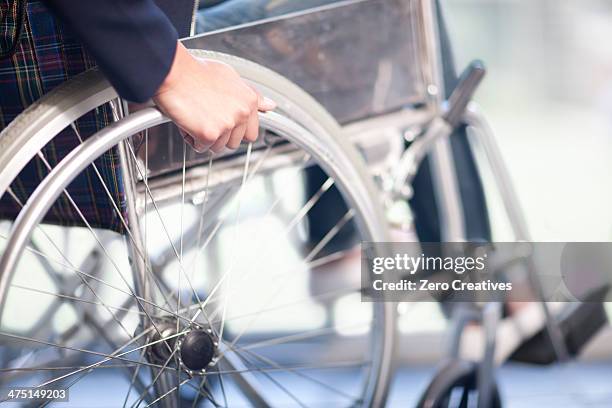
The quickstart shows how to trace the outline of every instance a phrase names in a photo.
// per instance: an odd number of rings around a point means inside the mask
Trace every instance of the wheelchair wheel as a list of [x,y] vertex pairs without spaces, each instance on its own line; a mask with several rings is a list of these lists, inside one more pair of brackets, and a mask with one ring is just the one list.
[[[151,107],[121,118],[119,105],[114,105],[117,121],[87,140],[80,140],[77,146],[54,167],[42,149],[55,135],[83,115],[117,97],[97,73],[89,73],[29,109],[1,133],[0,188],[23,207],[15,221],[5,221],[0,232],[0,353],[2,386],[31,386],[41,388],[69,388],[72,403],[82,407],[101,381],[117,390],[92,396],[108,406],[230,406],[248,403],[257,406],[383,406],[389,382],[395,325],[393,304],[360,303],[360,259],[355,245],[326,252],[326,245],[349,224],[354,224],[362,241],[385,241],[387,234],[384,218],[374,199],[375,190],[359,155],[339,134],[339,127],[317,103],[289,81],[253,63],[220,54],[196,51],[195,55],[228,63],[280,106],[278,112],[261,115],[261,141],[222,157],[207,156],[190,166],[186,165],[187,146],[182,145],[183,167],[150,177],[149,155],[157,134],[169,125],[161,113]],[[311,242],[306,235],[306,215],[332,186],[338,187],[347,210],[320,241]],[[20,200],[9,186],[24,166],[36,155],[49,172],[27,201]],[[107,197],[121,234],[92,226],[90,209],[79,208],[82,196]],[[104,161],[98,159],[111,149],[116,149],[121,171],[114,180],[123,186],[122,194],[113,194]],[[302,189],[305,168],[319,165],[328,176],[315,192]],[[69,228],[45,223],[51,211],[75,211],[82,223]],[[85,169],[101,188],[94,192],[77,188]]]
[[[442,367],[434,377],[427,388],[417,406],[419,408],[464,408],[478,406],[478,394],[477,381],[478,365],[473,362],[458,360],[453,360]],[[491,391],[491,403],[484,406],[487,408],[502,408],[500,393],[495,382]]]

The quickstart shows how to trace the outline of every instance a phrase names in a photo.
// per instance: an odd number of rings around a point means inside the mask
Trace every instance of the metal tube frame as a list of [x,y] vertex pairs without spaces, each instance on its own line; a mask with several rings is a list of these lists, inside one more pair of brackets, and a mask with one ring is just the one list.
[[[510,179],[508,171],[493,136],[493,130],[476,104],[471,102],[464,117],[465,123],[476,131],[480,137],[475,138],[482,146],[503,202],[507,214],[517,241],[531,242],[531,237],[520,204],[517,199],[517,194]],[[546,329],[557,357],[561,362],[568,361],[570,355],[561,330],[546,303],[543,290],[537,275],[537,268],[534,261],[533,256],[528,256],[525,263],[532,288],[535,290],[545,316]]]
[[[443,241],[461,242],[466,240],[463,209],[449,138],[442,136],[436,143],[430,155],[430,163],[434,179],[437,205],[440,215]],[[465,123],[469,126],[476,128],[480,134],[479,140],[482,144],[517,240],[522,241],[529,241],[530,237],[524,216],[502,158],[492,136],[492,130],[476,105],[471,103],[465,115]],[[428,65],[424,71],[429,100],[428,109],[434,113],[434,124],[442,114],[445,91],[442,75],[442,58],[440,52],[439,26],[437,16],[437,5],[435,0],[420,0],[420,8],[422,20],[421,33],[421,44],[424,57],[422,61],[429,61]],[[485,406],[489,401],[494,383],[491,379],[494,371],[494,359],[495,341],[494,330],[501,315],[501,308],[490,305],[482,311],[486,335],[484,358],[479,367],[478,383],[479,395],[479,406]],[[537,278],[533,258],[529,257],[526,263],[531,284],[539,297],[546,319],[546,328],[559,361],[566,361],[569,355],[561,330],[554,320],[544,299],[541,285]],[[455,334],[460,336],[460,331],[454,330]]]
[[[430,164],[434,177],[436,201],[441,220],[442,240],[446,242],[463,242],[466,238],[463,210],[449,138],[442,137],[436,142],[430,155]],[[438,8],[435,0],[420,0],[420,12],[422,25],[420,31],[423,60],[427,65],[423,71],[427,88],[428,104],[427,108],[433,113],[435,121],[442,116],[445,89],[442,72],[442,59],[440,47],[440,38],[438,16]]]

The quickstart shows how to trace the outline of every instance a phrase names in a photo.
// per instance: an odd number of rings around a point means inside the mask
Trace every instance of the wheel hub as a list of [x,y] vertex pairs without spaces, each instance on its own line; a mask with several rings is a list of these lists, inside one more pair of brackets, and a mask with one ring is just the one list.
[[217,346],[210,333],[201,329],[195,329],[190,331],[182,337],[179,346],[179,355],[182,363],[189,371],[203,371],[209,366],[213,364]]
[[176,334],[176,323],[173,323],[171,319],[163,319],[155,323],[155,328],[151,341],[153,344],[149,348],[150,357],[152,361],[162,364],[169,359],[176,344],[176,337],[167,338]]
[[[176,336],[177,330],[177,325],[176,321],[172,316],[156,319],[154,332],[151,341],[153,344],[149,347],[148,352],[151,360],[156,363],[161,364],[165,364],[171,357],[174,351],[174,359],[176,364],[191,375],[205,372],[208,367],[214,365],[218,347],[218,343],[213,336],[212,331],[195,324],[183,335]],[[179,328],[180,331],[185,331],[185,328]]]

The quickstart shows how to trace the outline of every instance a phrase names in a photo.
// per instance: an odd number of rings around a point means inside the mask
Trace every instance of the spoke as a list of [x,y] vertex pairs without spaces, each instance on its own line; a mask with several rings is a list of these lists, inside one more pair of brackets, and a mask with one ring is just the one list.
[[[208,296],[203,305],[203,308],[205,308],[224,282],[227,277],[227,273],[225,271],[219,280],[215,285]],[[225,218],[221,218],[215,227],[211,235],[207,240],[202,249],[203,250],[210,241],[223,222],[224,222]],[[271,214],[275,207],[282,202],[282,197],[278,197],[266,211],[266,215]],[[310,159],[310,155],[306,155],[303,159],[303,163],[306,163]],[[301,167],[296,167],[296,174],[301,170]],[[243,280],[246,274],[242,274],[241,277],[241,281]],[[217,311],[216,309],[211,316],[216,315]],[[252,176],[247,180],[247,184],[252,177]],[[259,251],[254,251],[254,253],[259,253]],[[254,169],[253,174],[255,173],[256,169]]]
[[[309,302],[316,300],[332,299],[341,295],[345,295],[360,291],[362,287],[355,287],[353,288],[345,288],[327,292],[312,296],[308,296],[297,300],[252,312],[235,315],[230,316],[226,318],[226,322],[244,319],[263,312],[269,312]],[[213,320],[213,323],[217,323],[218,321]]]
[[195,276],[195,271],[198,270],[199,262],[201,251],[199,250],[202,236],[207,204],[209,200],[209,189],[210,177],[211,173],[214,154],[211,151],[208,163],[208,168],[206,176],[205,186],[203,194],[204,194],[201,211],[199,219],[199,223],[196,238],[196,246],[195,244],[196,251],[195,258],[192,264],[191,274],[193,280]]
[[[83,276],[91,279],[126,295],[131,296],[131,294],[125,290],[111,284],[97,277],[87,273],[79,269],[66,264],[61,261],[54,259],[43,253],[34,249],[28,245],[24,249],[38,256],[45,258],[49,261],[57,264]],[[317,267],[329,262],[334,261],[343,257],[344,252],[337,252],[317,259],[306,265],[309,267]],[[141,301],[159,309],[159,310],[174,316],[188,323],[191,323],[189,319],[181,315],[176,315],[175,312],[147,300],[141,297],[138,297]],[[239,319],[243,317],[252,315],[255,312],[251,313],[228,317],[227,320]],[[330,293],[302,299],[298,302],[302,302],[320,297],[332,295]],[[181,313],[198,307],[197,304],[181,309]],[[285,275],[285,272],[271,277],[272,278],[277,278]],[[8,240],[8,238],[0,233],[0,239]],[[294,302],[279,306],[280,308],[294,304]],[[347,290],[347,294],[352,291],[359,290],[359,288]],[[213,321],[215,324],[217,321]]]
[[334,180],[329,176],[319,189],[304,205],[296,215],[294,219],[290,223],[285,232],[286,233],[288,232],[303,219],[314,206],[325,192],[327,192],[334,184]]
[[[47,259],[43,257],[37,257],[37,260],[42,266],[53,281],[53,282],[57,287],[61,287],[64,282],[64,278],[60,275],[58,273],[55,269]],[[33,248],[40,251],[40,248],[34,239],[31,242]],[[45,231],[41,228],[40,229],[41,231]]]
[[[22,341],[31,342],[48,346],[64,350],[74,351],[86,354],[105,357],[105,359],[97,363],[99,365],[111,360],[120,360],[128,363],[141,364],[138,362],[122,356],[157,343],[158,341],[147,344],[120,354],[113,355],[80,348],[62,345],[46,341],[8,333],[0,332],[0,336]],[[132,344],[146,334],[148,332],[146,331],[131,339],[120,348],[119,351]],[[141,363],[144,365],[158,367],[158,365],[147,363]],[[164,340],[167,340],[169,337]]]
[[[50,292],[44,290],[22,286],[17,284],[12,284],[9,286],[24,290],[47,295],[78,302],[101,306],[105,306],[99,302],[91,301],[68,295],[61,294]],[[144,313],[137,310],[129,309],[124,307],[120,307],[116,306],[106,305],[108,308],[120,311],[142,315],[144,315]]]
[[[25,330],[21,333],[33,337],[38,337],[41,332],[47,332],[49,328],[48,324],[61,307],[64,305],[64,301],[59,298],[54,298],[51,302],[51,304],[44,308],[44,310],[40,316],[36,319],[36,323],[31,326],[29,330]],[[76,308],[75,312],[79,312]]]
[[174,387],[144,407],[145,408],[151,407],[153,406],[171,394],[178,389],[178,386],[183,385],[189,381],[191,380],[189,379],[185,379],[178,385]]
[[[209,389],[205,386],[204,381],[206,378],[205,376],[204,379],[201,384],[199,388],[189,382],[186,385],[190,387],[196,391],[197,392],[196,399],[194,399],[194,404],[196,403],[200,396],[202,396],[212,403],[215,407],[223,407],[213,398],[212,394]],[[205,393],[201,391],[204,389]]]
[[61,345],[37,339],[0,332],[0,336],[11,338],[18,340],[32,342],[62,349],[79,352],[87,354],[105,357],[104,359],[83,368],[53,379],[37,386],[39,388],[86,370],[90,371],[111,360],[119,360],[124,362],[158,368],[161,369],[161,365],[152,363],[135,361],[128,358],[122,357],[129,354],[146,348],[159,343],[182,335],[187,333],[187,331],[180,332],[126,351],[122,352],[120,351],[137,341],[153,329],[148,329],[133,338],[110,354],[103,353],[79,348]]
[[[122,104],[116,104],[114,100],[109,102],[112,110],[113,116],[115,122],[119,121],[123,114]],[[125,144],[130,152],[134,161],[134,164],[137,168],[143,180],[148,181],[148,176],[143,176],[142,172],[140,169],[137,158],[130,143],[129,142]],[[134,245],[133,246],[137,251],[140,255],[144,262],[145,270],[148,263],[146,259],[140,252],[136,243],[131,233],[130,232],[130,236]],[[160,291],[165,300],[169,307],[168,300],[166,299],[164,291],[160,288],[158,283],[153,272],[149,270],[153,281],[155,282],[157,287]],[[139,301],[139,305],[147,315],[151,323],[160,336],[162,336],[157,327],[155,323],[151,317],[144,308],[144,307]],[[128,233],[130,230],[116,205],[115,204],[115,209],[121,218]],[[147,165],[148,163],[148,133],[146,134],[147,138]],[[146,174],[149,168],[145,168],[145,172]],[[103,185],[105,186],[104,180],[101,180]],[[115,203],[114,201],[111,196],[111,202]],[[148,183],[144,184],[148,187]],[[177,321],[177,328],[178,326],[178,319]],[[135,294],[132,293],[135,298]],[[171,351],[169,348],[168,346],[169,351]],[[130,290],[132,292],[131,287]],[[181,267],[182,269],[182,262]]]
[[[259,372],[267,378],[292,399],[299,405],[303,408],[308,408],[295,394],[290,391],[278,381],[274,378],[267,372],[263,371]],[[239,351],[234,350],[237,356],[241,359],[246,363],[251,363],[245,356],[238,352]]]
[[[95,317],[90,314],[89,312],[85,311],[83,318],[84,322],[93,327],[94,331],[98,333],[98,336],[102,339],[113,349],[117,350],[121,350],[123,346],[119,347],[112,338],[108,335],[108,331],[105,329],[104,325],[100,325],[97,321]],[[88,369],[84,369],[83,371],[87,371],[80,377],[83,377],[90,373],[94,369],[92,368]],[[125,369],[125,371],[128,375],[132,374],[137,370],[129,369]],[[81,378],[77,378],[76,380],[70,383],[72,385],[77,383]],[[139,360],[139,363],[143,363],[142,355]],[[138,382],[138,386],[142,387],[142,383]],[[138,364],[138,368],[142,367]],[[145,343],[149,341],[147,340]]]
[[[273,294],[269,296],[260,309],[243,328],[230,344],[229,348],[233,348],[239,340],[252,326],[262,314],[262,310],[269,306],[277,296],[285,290],[290,277],[295,277],[291,270],[286,273],[277,289]],[[354,212],[351,208],[328,232],[314,248],[309,253],[304,260],[307,263],[311,262],[318,254],[337,234],[352,218],[354,214]]]
[[224,403],[224,406],[227,407],[229,406],[226,392],[222,375],[218,374],[218,377],[222,394],[223,399]]
[[[126,407],[128,401],[137,378],[138,378],[139,372],[141,367],[142,366],[138,365],[132,376],[129,387],[124,400],[123,407],[124,408]],[[140,355],[139,361],[142,362],[144,359],[146,351],[146,349],[142,349]]]
[[[309,211],[316,204],[323,194],[331,188],[334,183],[333,179],[328,178],[322,185],[301,208],[290,222],[283,233],[284,235],[288,235],[291,230],[307,215]],[[270,246],[263,247],[263,243],[260,247],[261,250],[268,250],[262,255],[260,250],[252,252],[255,254],[259,254],[258,258],[260,261],[255,264],[254,267],[250,268],[240,276],[242,282],[248,274],[249,276],[253,270],[258,268],[262,262],[261,260],[267,259],[268,254],[273,248]],[[214,289],[211,292],[209,299],[213,295],[220,283],[226,278],[227,271],[221,278]],[[217,315],[218,309],[209,315],[212,318]],[[274,207],[280,201],[280,197],[273,204]]]
[[[107,333],[104,326],[99,325],[94,317],[87,312],[85,312],[84,321],[90,323],[101,338],[105,340],[109,346],[113,349],[117,349],[117,345]],[[140,366],[139,364],[135,370],[125,370],[128,375],[132,374],[132,381],[138,380],[137,383],[141,390],[144,386],[138,377],[135,376],[138,372],[144,360],[143,359],[146,348],[142,348],[139,360]],[[145,343],[149,342],[148,337]],[[90,370],[82,376],[92,371]],[[72,383],[73,385],[76,381]]]
[[[179,257],[179,261],[182,266],[183,262],[183,256],[184,244],[183,240],[184,226],[184,214],[185,198],[186,164],[186,157],[187,151],[186,146],[187,146],[186,142],[183,142],[183,151],[182,172],[181,195],[180,223],[180,230]],[[178,275],[177,304],[176,310],[178,315],[181,308],[181,274],[179,268]],[[179,329],[179,322],[177,319],[177,332]]]
[[[116,354],[128,345],[133,342],[137,339],[149,333],[152,329],[148,329],[137,336],[133,339],[127,344],[118,349],[113,352],[116,356],[111,355],[108,357],[116,358],[139,350],[143,350],[151,346],[178,336],[185,334],[186,332],[179,333],[148,343],[144,345],[120,354]],[[102,364],[109,360],[107,359],[91,365],[84,374],[80,376],[71,383],[69,384],[68,389],[83,379],[87,374],[91,372],[94,368],[96,369],[100,366],[97,364]],[[162,366],[148,363],[136,362],[137,364],[144,365],[157,368],[163,371]],[[37,387],[42,387],[50,383],[48,382]],[[76,371],[68,374],[71,375],[76,374]],[[84,370],[78,370],[81,371],[86,371]]]
[[[162,337],[161,333],[157,327],[154,321],[147,311],[143,304],[139,299],[118,266],[114,259],[110,255],[108,251],[95,232],[67,190],[68,189],[64,189],[63,192],[66,196],[74,209],[102,250],[106,257],[111,263],[130,293],[130,294],[136,301],[139,305],[141,310],[145,313],[151,324],[158,334]],[[107,308],[107,309],[113,318],[127,334],[128,338],[132,335],[130,333],[119,320],[111,310]],[[39,150],[38,155],[50,172],[52,169],[42,152]],[[102,301],[97,294],[93,291],[94,295],[101,301]],[[88,285],[88,283],[84,280],[82,281]]]
[[[346,361],[312,365],[298,365],[290,366],[268,367],[252,367],[247,369],[233,370],[223,370],[211,372],[204,375],[204,377],[215,375],[225,375],[245,373],[264,372],[274,372],[292,370],[294,371],[299,370],[309,370],[332,369],[341,369],[351,367],[365,366],[371,363],[369,360],[357,360],[353,361]],[[241,351],[247,351],[238,347],[236,350]]]
[[343,216],[328,232],[311,251],[306,258],[306,262],[312,262],[315,258],[320,252],[337,234],[354,216],[355,213],[353,209],[349,209]]
[[[160,212],[157,204],[149,187],[148,183],[145,183],[145,188],[146,194],[148,194],[150,198],[165,234],[170,244],[174,254],[179,263],[180,272],[184,275],[195,298],[200,307],[202,303],[189,277],[185,271],[183,263],[179,253],[170,235],[167,227]],[[134,161],[137,170],[143,180],[145,179],[142,169],[141,169],[131,144],[127,144],[129,153]],[[206,314],[203,313],[204,318],[208,320]]]
[[[180,240],[179,249],[180,247],[179,259],[183,262],[183,240],[184,218],[185,194],[186,172],[186,153],[187,155],[186,143],[183,143],[182,175],[181,190],[181,199],[180,222]],[[180,280],[180,273],[179,278]]]
[[[91,162],[92,166],[96,175],[102,186],[108,199],[112,206],[132,244],[132,247],[140,258],[144,263],[146,272],[150,275],[150,277],[155,284],[160,293],[164,299],[165,305],[169,307],[170,305],[165,293],[160,287],[157,277],[151,269],[148,260],[147,254],[142,253],[130,228],[121,211],[115,201],[94,160]],[[71,127],[82,145],[83,140],[73,121]],[[148,129],[145,136],[146,138],[146,145],[148,149]],[[145,245],[145,253],[146,251],[146,243]],[[117,121],[118,117],[114,120]]]
[[223,406],[218,403],[213,396],[213,395],[210,389],[209,384],[204,384],[204,387],[203,387],[208,397],[207,398],[215,407],[222,408],[224,407],[227,408],[227,405]]
[[240,236],[239,232],[240,222],[240,212],[241,204],[244,192],[244,188],[247,178],[249,168],[249,164],[252,150],[252,143],[249,143],[248,145],[245,163],[242,178],[240,189],[238,193],[237,206],[234,227],[234,246],[232,250],[233,254],[231,256],[231,263],[227,273],[228,275],[226,287],[226,295],[223,304],[222,316],[219,333],[219,339],[223,339],[223,333],[225,325],[225,320],[229,298],[228,294],[231,289],[231,283],[236,257],[235,255],[237,243],[236,242]]
[[[152,387],[154,387],[157,382],[174,357],[178,349],[175,348],[164,363],[159,371],[155,376],[153,380],[143,391],[140,395],[136,402],[131,405],[132,408],[136,408],[140,406],[141,403],[144,399],[146,395]],[[180,371],[178,368],[176,371],[180,375]],[[176,384],[180,384],[180,378],[179,376],[179,382]]]
[[[124,345],[120,347],[101,361],[92,364],[83,369],[77,370],[62,376],[45,382],[36,387],[37,388],[44,387],[50,384],[83,371],[86,370],[92,371],[91,370],[108,361],[119,358],[123,356],[148,347],[161,342],[165,342],[173,337],[177,337],[185,333],[178,333],[149,343],[135,348],[125,352],[119,353],[122,350],[129,345],[136,341],[137,338],[147,332],[143,332],[141,335],[134,338]],[[160,366],[156,364],[133,361],[134,360],[126,360],[136,364],[147,365],[147,366],[160,368],[161,371],[165,370],[166,366]]]
[[[68,192],[66,188],[62,191],[66,196],[71,204],[73,208],[77,213],[101,248],[103,252],[110,262],[114,265],[125,284],[131,291],[131,288],[127,281],[112,258],[108,252],[106,248],[97,235],[76,204],[72,197]],[[52,168],[46,159],[42,151],[38,151],[38,156],[43,162],[49,171],[52,171]],[[118,322],[120,326],[124,329],[129,336],[129,331],[119,322]],[[96,293],[92,290],[95,296],[98,297]]]
[[248,350],[282,344],[295,341],[315,338],[320,336],[331,335],[342,329],[354,329],[363,327],[370,324],[370,322],[362,322],[360,323],[355,323],[339,326],[327,327],[298,333],[260,341],[240,347],[243,350]]
[[[247,187],[252,181],[256,175],[259,169],[270,152],[272,147],[270,145],[264,152],[254,166],[246,181]],[[220,217],[213,229],[202,246],[199,250],[200,252],[204,250],[216,235],[226,220],[228,215]],[[234,199],[238,198],[236,196]]]
[[[81,280],[88,288],[98,301],[102,303],[113,319],[126,333],[129,338],[130,333],[116,316],[111,309],[107,307],[105,303],[89,283],[89,282],[80,275],[78,275]],[[41,232],[64,259],[72,268],[76,269],[72,262],[67,257],[64,252],[60,250],[55,242],[39,224],[35,228]],[[39,151],[38,156],[43,162],[49,171],[53,170],[41,150]],[[64,189],[64,192],[77,211],[80,216],[84,219],[82,213],[76,208],[76,204],[73,202],[66,189]],[[18,197],[9,190],[13,199],[14,199],[21,208],[25,205],[20,201]]]
[[[308,263],[304,264],[304,268],[301,270],[296,272],[296,275],[310,272],[312,268],[316,268],[344,257],[347,251],[338,251],[320,258],[318,258]],[[353,292],[362,290],[360,287],[341,289],[337,291],[329,292],[301,299],[271,308],[262,311],[268,311],[289,306],[300,303],[306,302],[313,299],[324,298],[328,297],[337,292],[340,294],[343,293],[347,294]],[[227,316],[226,321],[229,321],[251,316],[258,312],[251,312],[228,317]],[[287,272],[283,272],[270,276],[269,279],[272,280],[285,277]],[[220,320],[215,320],[216,316],[216,313],[212,313],[209,317],[213,323],[218,323]],[[197,306],[190,306],[189,311]],[[212,298],[217,299],[218,295]]]
[[251,350],[243,350],[255,358],[260,361],[268,364],[282,371],[288,371],[295,375],[305,379],[322,387],[352,401],[356,401],[358,398],[344,392],[343,391],[331,386],[330,385],[307,374],[301,372],[297,370],[294,370],[288,367],[283,367],[270,358],[263,356]]
[[[123,293],[130,294],[124,290],[119,288],[92,275],[85,272],[80,269],[62,262],[47,255],[31,246],[26,246],[25,249],[30,252],[40,257],[44,258],[49,262],[58,264],[58,265],[75,272],[80,275],[85,276],[106,285],[110,288],[117,290]],[[0,233],[0,239],[8,240],[10,238]]]
[[[193,403],[192,404],[192,408],[196,408],[200,397],[203,394],[199,393],[195,396]],[[204,385],[208,378],[207,374],[206,376],[205,374],[200,382],[199,389],[203,388]]]
[[[78,274],[96,281],[106,286],[129,296],[133,296],[131,293],[107,282],[97,277],[87,273],[75,267],[66,264],[61,261],[54,259],[43,253],[34,249],[30,246],[26,246],[25,249],[35,255],[47,258],[49,261],[57,264],[75,272]],[[175,315],[175,312],[169,309],[163,307],[155,303],[141,297],[136,296],[136,299],[138,299],[142,302],[152,306],[179,319],[181,319],[188,323],[191,321],[185,317]],[[0,233],[0,239],[8,240],[8,238]]]
[[[149,321],[161,338],[162,335],[155,323],[153,319],[149,314],[141,301],[132,288],[116,263],[87,220],[72,198],[66,188],[62,191],[65,194],[72,206],[78,214],[81,220],[85,225],[102,250],[106,257],[111,263],[130,293],[130,294],[136,301],[140,307],[140,308],[146,315]],[[116,317],[113,312],[109,308],[109,312],[126,333],[129,337],[131,334]],[[41,150],[38,155],[44,163],[50,172],[52,169]],[[130,144],[126,143],[132,153],[133,151]],[[137,163],[137,161],[134,156],[135,163]],[[83,282],[87,284],[85,280]],[[97,297],[94,291],[94,295]]]
[[[18,368],[24,368],[28,361],[34,361],[34,358],[44,350],[43,348],[39,348],[39,349],[28,352],[26,358],[18,357],[6,363],[7,366],[13,368],[13,369]],[[63,339],[65,343],[65,338],[67,333],[71,334],[75,332],[75,327],[74,325],[59,335],[58,336],[58,341],[62,342]],[[65,360],[65,354],[62,354],[62,360]],[[19,366],[15,367],[14,364],[15,360]],[[29,334],[28,337],[31,337],[35,334]]]
[[[78,369],[85,369],[89,366],[53,366],[51,367],[29,367],[7,368],[0,368],[0,372],[23,372],[52,371],[58,371]],[[134,367],[138,366],[137,362],[132,364],[122,364],[102,365],[97,368],[99,369],[106,369],[125,368]]]
[[[180,223],[179,263],[183,266],[183,249],[184,217],[185,195],[186,162],[187,148],[187,143],[183,140],[182,148],[183,152],[182,169],[181,196]],[[178,274],[177,296],[176,313],[178,315],[182,305],[181,302],[181,272],[179,267]],[[177,370],[177,406],[180,406],[180,386],[181,374],[180,370]],[[180,331],[180,320],[176,319],[176,331]]]
[[[226,276],[224,273],[221,278],[216,284],[208,295],[206,299],[194,316],[193,315],[192,321],[196,321],[195,320],[201,312],[203,313],[204,309],[224,281]],[[227,215],[220,217],[210,234],[208,236],[202,247],[197,252],[203,252],[227,219]],[[251,172],[246,181],[246,185],[249,185],[254,178],[270,151],[272,146],[268,146],[268,147],[262,156],[254,166]],[[208,319],[211,328],[214,327],[210,322],[210,319]]]
[[[148,240],[148,232],[149,234],[148,225],[148,196],[144,194],[144,220],[143,226],[144,230],[143,232],[144,260],[145,270],[149,271],[149,275],[164,298],[165,291],[159,287],[160,285],[159,281],[151,269],[151,265],[149,257]],[[145,184],[148,184],[149,170],[149,155],[148,146],[149,138],[148,127],[144,132],[145,155],[144,164],[145,174],[143,179]],[[166,300],[169,309],[171,308],[170,303]],[[133,246],[138,247],[138,244]]]
[[[66,257],[64,251],[61,250],[57,245],[53,239],[51,239],[43,228],[38,228],[41,232],[58,253],[63,258],[68,262],[70,263],[70,262]],[[22,210],[24,206],[24,204],[17,196],[13,191],[10,187],[6,190],[11,197]],[[7,236],[3,238],[8,240]]]

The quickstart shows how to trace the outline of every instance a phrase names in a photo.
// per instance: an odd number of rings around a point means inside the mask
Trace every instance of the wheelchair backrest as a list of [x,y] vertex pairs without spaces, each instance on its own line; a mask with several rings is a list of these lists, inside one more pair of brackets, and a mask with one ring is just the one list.
[[[254,61],[287,77],[309,93],[331,113],[339,123],[343,125],[386,114],[408,107],[429,113],[439,106],[438,96],[443,92],[439,73],[439,45],[435,0],[347,0],[289,13],[278,13],[278,16],[182,39],[188,48],[220,51]],[[161,157],[151,157],[149,164],[151,177],[178,170],[182,165],[181,146],[184,140],[175,126],[168,124],[148,133],[162,145],[159,149]],[[188,167],[205,159],[190,152],[187,158]],[[276,7],[286,7],[295,0],[273,0],[268,3]]]
[[349,0],[200,35],[185,39],[184,44],[189,48],[198,48],[219,51],[249,59],[278,72],[292,80],[312,95],[342,124],[397,110],[408,105],[417,106],[427,102],[427,90],[431,80],[422,68],[432,65],[423,59],[428,58],[424,49],[422,4],[428,0]]

